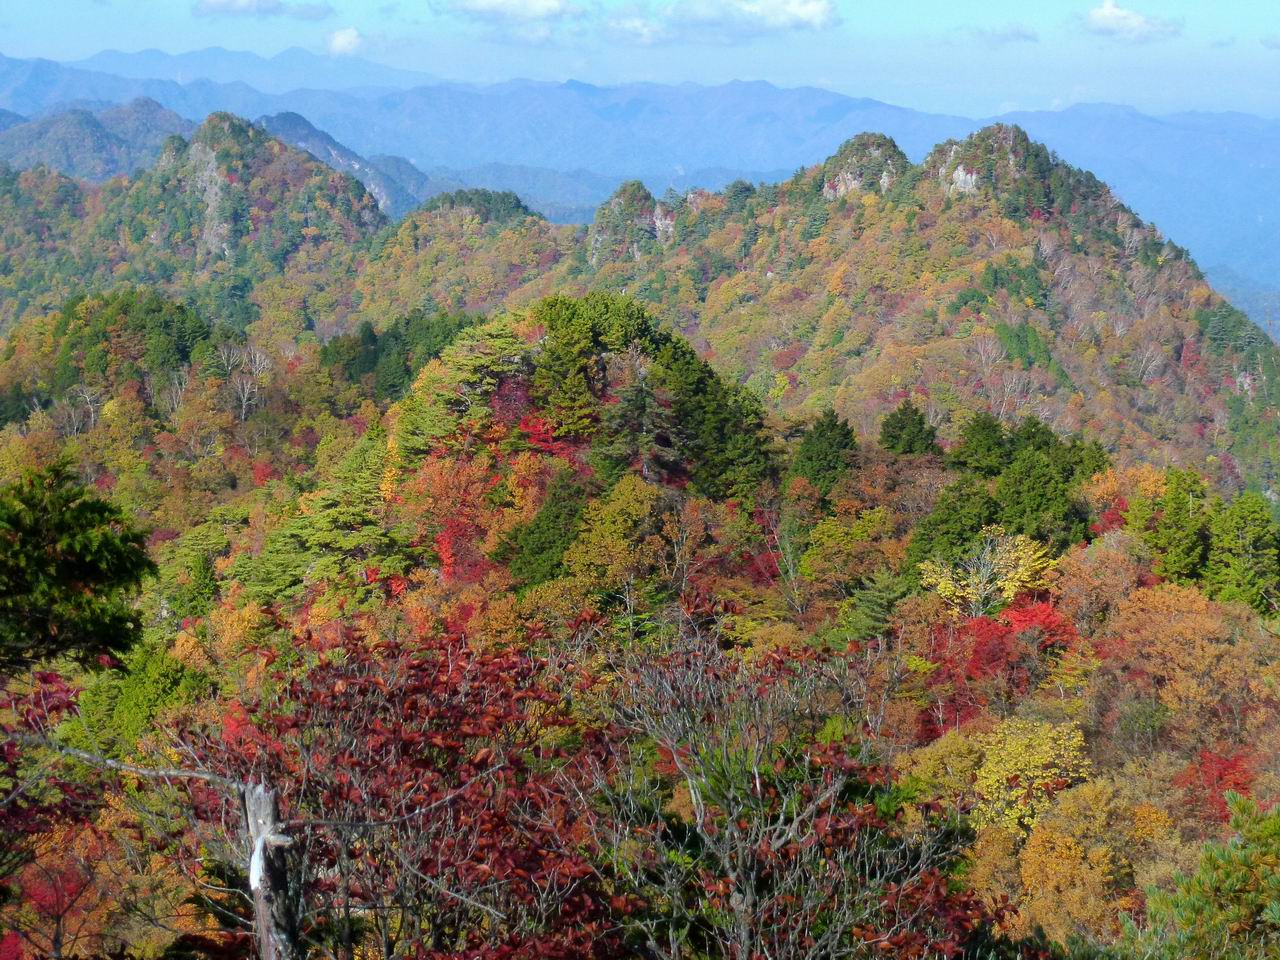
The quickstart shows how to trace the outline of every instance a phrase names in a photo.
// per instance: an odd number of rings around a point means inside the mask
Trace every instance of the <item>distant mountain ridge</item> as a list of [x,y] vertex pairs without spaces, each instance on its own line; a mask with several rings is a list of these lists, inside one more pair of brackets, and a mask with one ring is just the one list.
[[297,89],[405,88],[436,82],[438,78],[423,72],[397,69],[354,56],[319,55],[297,47],[287,49],[270,57],[218,47],[175,54],[153,49],[131,52],[107,50],[67,65],[72,67],[137,79],[159,79],[185,83],[202,80],[224,83],[242,82],[266,93],[282,93]]

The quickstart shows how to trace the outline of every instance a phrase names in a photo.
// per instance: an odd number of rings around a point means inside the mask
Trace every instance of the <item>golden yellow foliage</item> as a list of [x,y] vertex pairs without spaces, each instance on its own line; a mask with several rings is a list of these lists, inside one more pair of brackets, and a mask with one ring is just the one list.
[[919,565],[921,584],[939,595],[955,613],[964,616],[980,616],[992,613],[1011,602],[1022,593],[1047,587],[1049,575],[1056,565],[1045,545],[1022,534],[1009,535],[999,526],[985,528],[973,553],[953,565],[928,560]]
[[1030,831],[1039,819],[1051,806],[1056,793],[1087,778],[1091,769],[1082,732],[1074,723],[1056,725],[1022,718],[1013,718],[1003,722],[980,740],[984,760],[975,773],[975,785],[979,798],[974,810],[975,822],[980,826],[998,825],[1013,831]]

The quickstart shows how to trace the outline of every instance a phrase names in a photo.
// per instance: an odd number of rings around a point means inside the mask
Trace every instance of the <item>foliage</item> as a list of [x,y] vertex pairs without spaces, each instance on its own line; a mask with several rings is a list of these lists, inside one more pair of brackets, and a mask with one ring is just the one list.
[[37,663],[69,658],[87,665],[127,650],[139,637],[140,623],[132,602],[144,577],[155,572],[155,565],[146,554],[144,538],[117,507],[87,490],[73,476],[69,464],[59,461],[41,471],[31,472],[0,490],[0,671],[7,673]]
[[1134,952],[1158,958],[1201,956],[1218,960],[1252,960],[1273,955],[1280,944],[1280,876],[1274,865],[1280,854],[1280,813],[1261,811],[1256,803],[1238,795],[1229,797],[1233,838],[1226,843],[1211,843],[1205,848],[1196,871],[1179,879],[1173,892],[1154,892],[1148,906],[1147,929],[1132,934]]
[[1055,565],[1045,546],[1022,534],[1007,535],[1000,526],[983,529],[975,551],[949,567],[932,560],[921,563],[919,570],[921,586],[936,592],[950,607],[969,617],[988,615],[1011,603],[1023,593],[1045,589],[1048,585],[1047,576]]
[[1049,808],[1056,793],[1087,778],[1091,769],[1081,729],[1071,724],[1058,725],[1015,718],[1003,722],[982,739],[983,761],[975,773],[975,785],[979,799],[974,811],[975,821],[981,826],[1002,826],[1012,831],[1030,831]]
[[848,470],[851,456],[858,446],[852,429],[838,418],[833,410],[828,409],[806,430],[797,448],[787,474],[788,478],[802,477],[810,483],[825,497],[836,481]]
[[420,209],[425,213],[462,207],[484,222],[506,223],[510,220],[541,216],[528,208],[513,191],[495,191],[479,188],[458,190],[437,195],[428,200]]
[[896,454],[920,454],[940,452],[936,442],[936,428],[929,424],[922,413],[910,399],[905,399],[900,406],[886,417],[881,425],[880,440],[881,446]]

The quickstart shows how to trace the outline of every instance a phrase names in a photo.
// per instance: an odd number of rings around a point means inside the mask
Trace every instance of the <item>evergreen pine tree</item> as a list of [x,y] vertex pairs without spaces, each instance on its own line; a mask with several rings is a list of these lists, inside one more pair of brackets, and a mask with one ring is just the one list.
[[1157,555],[1155,571],[1162,576],[1179,584],[1191,584],[1201,577],[1206,557],[1208,542],[1208,519],[1206,507],[1206,493],[1203,482],[1199,475],[1189,470],[1170,469],[1167,474],[1165,492],[1159,504],[1159,514],[1149,540]]
[[881,569],[874,574],[862,585],[857,588],[843,606],[839,623],[841,639],[856,642],[861,642],[884,635],[887,630],[895,607],[909,592],[909,583],[887,569]]
[[906,558],[909,565],[914,566],[927,559],[949,562],[964,556],[983,528],[996,522],[998,509],[985,484],[971,475],[965,475],[942,491],[932,511],[916,527],[909,545]]
[[586,434],[595,422],[598,405],[596,394],[601,376],[601,348],[592,322],[580,302],[558,297],[541,302],[534,315],[546,326],[546,339],[537,360],[533,381],[534,396],[544,407],[554,423],[557,435],[574,436]]
[[936,442],[936,429],[928,423],[924,415],[915,405],[909,397],[894,411],[884,418],[881,429],[880,445],[894,454],[915,454],[938,453],[940,449]]
[[1037,417],[1027,416],[1008,434],[1012,456],[1029,449],[1049,454],[1062,445],[1062,441],[1052,429]]
[[1030,445],[1022,450],[997,480],[994,497],[999,505],[999,521],[1009,533],[1018,533],[1035,538],[1060,549],[1085,535],[1084,513],[1072,498],[1067,481],[1053,463],[1048,454]]
[[1245,602],[1263,614],[1275,608],[1280,599],[1280,534],[1266,500],[1258,493],[1246,492],[1213,512],[1209,523],[1210,539],[1204,576],[1206,590],[1215,600]]
[[570,472],[555,476],[549,485],[545,501],[532,521],[514,531],[503,549],[509,556],[509,570],[517,582],[524,586],[535,585],[552,579],[564,572],[563,558],[567,549],[578,535],[586,502],[585,492]]
[[807,480],[824,496],[828,494],[834,484],[849,467],[850,458],[856,449],[856,438],[851,428],[837,417],[833,409],[827,409],[805,433],[799,444],[788,474],[788,479],[802,477]]
[[636,468],[646,480],[655,480],[674,467],[678,459],[672,446],[670,417],[655,396],[641,363],[637,362],[632,366],[631,381],[617,391],[617,402],[606,407],[602,423],[603,441],[600,452],[615,475],[628,468]]
[[960,444],[949,452],[948,460],[955,466],[988,477],[995,477],[1009,464],[1012,444],[1000,421],[989,413],[979,412],[965,426]]
[[374,382],[375,396],[380,400],[391,400],[398,399],[409,385],[410,380],[408,351],[402,335],[396,330],[385,335],[379,345],[379,355],[374,371]]

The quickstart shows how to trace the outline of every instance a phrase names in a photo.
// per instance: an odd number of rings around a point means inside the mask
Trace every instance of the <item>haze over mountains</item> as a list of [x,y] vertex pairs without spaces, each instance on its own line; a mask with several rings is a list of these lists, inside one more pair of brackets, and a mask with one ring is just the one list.
[[[655,194],[698,186],[716,189],[736,179],[774,181],[829,154],[856,132],[873,131],[889,134],[916,163],[935,143],[969,134],[993,119],[930,114],[814,88],[781,89],[766,83],[735,82],[719,86],[631,84],[605,88],[574,81],[560,84],[518,81],[484,87],[432,81],[427,74],[398,70],[352,57],[334,58],[292,49],[269,59],[215,48],[186,54],[104,52],[74,64],[0,58],[0,109],[39,120],[74,105],[90,111],[51,124],[63,141],[94,143],[104,106],[146,97],[190,122],[221,109],[263,119],[292,112],[318,130],[313,134],[294,123],[292,143],[330,153],[327,163],[345,149],[348,162],[366,167],[365,181],[387,213],[396,217],[431,195],[460,186],[512,189],[553,220],[583,222],[623,179],[641,178]],[[993,118],[1018,124],[1069,162],[1096,172],[1137,212],[1191,250],[1213,280],[1262,323],[1280,321],[1274,277],[1280,275],[1280,247],[1273,243],[1280,207],[1280,121],[1232,113],[1197,113],[1154,117],[1112,105],[1077,105],[1064,110],[1027,112]],[[52,140],[46,128],[0,113],[0,157],[19,167],[41,162],[90,180],[124,172],[142,156],[159,152],[153,135],[140,151],[117,147],[114,162],[78,163],[67,147],[34,147],[28,139]]]

